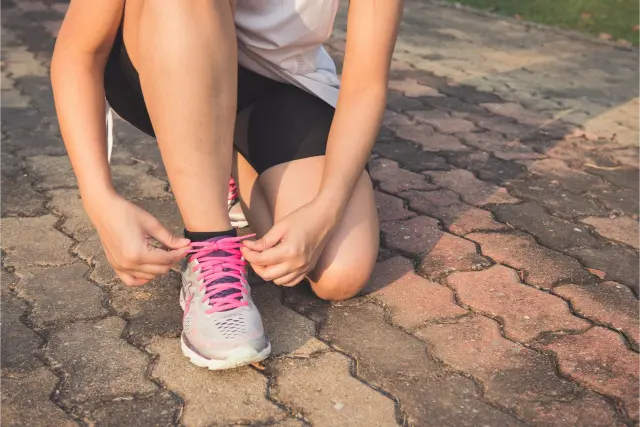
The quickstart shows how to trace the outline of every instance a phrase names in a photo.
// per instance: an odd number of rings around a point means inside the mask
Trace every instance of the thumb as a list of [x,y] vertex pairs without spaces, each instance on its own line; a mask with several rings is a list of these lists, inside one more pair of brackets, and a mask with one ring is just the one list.
[[147,226],[147,230],[148,234],[166,247],[172,249],[179,249],[183,248],[189,244],[191,240],[176,236],[163,226],[157,219],[153,218]]
[[284,227],[280,226],[276,224],[261,238],[257,240],[253,241],[247,240],[243,242],[246,247],[254,251],[261,252],[274,246],[278,244],[282,240],[284,233]]

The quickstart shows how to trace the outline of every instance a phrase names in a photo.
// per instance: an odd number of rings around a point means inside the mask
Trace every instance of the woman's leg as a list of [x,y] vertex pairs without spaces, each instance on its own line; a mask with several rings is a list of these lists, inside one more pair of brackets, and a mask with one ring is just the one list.
[[227,207],[228,181],[231,170],[232,145],[237,99],[237,49],[232,9],[229,1],[193,0],[184,3],[160,0],[128,0],[125,14],[124,39],[131,61],[138,71],[145,100],[172,188],[186,228],[193,232],[209,232],[230,230]]
[[[357,294],[366,284],[375,265],[379,243],[379,227],[375,202],[371,182],[367,173],[363,172],[341,221],[331,237],[310,277],[313,290],[321,298],[329,300],[344,300]],[[266,234],[272,224],[312,200],[319,191],[325,160],[324,156],[305,158],[274,166],[258,177],[257,173],[242,156],[238,155],[236,163],[240,197],[248,219],[252,229],[260,235]]]

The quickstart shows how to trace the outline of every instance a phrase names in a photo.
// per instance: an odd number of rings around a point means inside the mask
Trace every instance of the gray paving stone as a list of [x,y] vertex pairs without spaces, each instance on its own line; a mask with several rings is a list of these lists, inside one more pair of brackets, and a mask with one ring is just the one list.
[[541,207],[529,202],[518,205],[503,205],[497,206],[492,209],[499,221],[510,224],[517,228],[528,232],[535,236],[540,243],[550,248],[558,250],[564,250],[573,247],[583,246],[590,247],[600,247],[605,243],[590,235],[586,227],[569,222],[550,215]]
[[460,195],[463,201],[476,206],[484,206],[492,204],[508,204],[517,203],[519,200],[509,195],[506,189],[494,185],[477,179],[472,173],[466,170],[458,169],[444,172],[425,172],[425,174],[431,178],[433,183],[446,188]]
[[91,236],[81,241],[78,245],[74,247],[74,253],[81,259],[90,264],[93,268],[90,274],[90,278],[97,283],[103,285],[110,285],[117,281],[118,279],[113,269],[110,265],[105,254],[98,236],[96,234],[92,234]]
[[382,309],[371,304],[363,304],[348,308],[335,307],[330,310],[327,320],[321,332],[321,337],[329,341],[358,360],[358,376],[364,380],[381,388],[399,399],[401,408],[411,425],[466,426],[489,425],[512,426],[522,426],[522,423],[481,401],[475,386],[470,380],[462,376],[444,371],[440,365],[427,356],[427,348],[417,340],[384,323]]
[[165,427],[175,425],[175,420],[179,417],[181,405],[176,397],[167,392],[159,393],[149,397],[121,398],[94,404],[90,402],[83,404],[81,408],[84,417],[94,423],[95,427]]
[[54,215],[33,218],[5,218],[1,219],[2,231],[2,248],[6,253],[4,260],[5,265],[19,269],[29,266],[51,266],[71,263],[75,259],[69,254],[73,241],[54,228],[58,220]]
[[185,403],[181,419],[183,424],[190,427],[221,425],[247,424],[251,422],[271,422],[284,418],[285,414],[281,409],[266,399],[267,379],[249,367],[223,371],[209,371],[191,364],[181,352],[179,338],[159,338],[147,348],[159,357],[153,366],[152,375],[181,397]]
[[556,183],[552,183],[548,180],[544,179],[529,179],[527,180],[511,180],[505,183],[510,192],[519,198],[531,200],[544,206],[556,215],[567,218],[574,218],[582,216],[601,215],[606,215],[607,211],[602,208],[592,200],[576,194],[567,191],[563,189]]
[[127,319],[128,323],[128,338],[137,345],[142,346],[149,344],[154,336],[175,337],[180,335],[182,326],[182,311],[179,304],[179,293],[181,282],[179,274],[174,272],[170,272],[141,287],[128,287],[121,283],[113,286],[110,291],[110,304],[117,314]]
[[0,338],[1,342],[0,348],[1,352],[0,360],[3,373],[16,373],[27,372],[42,366],[42,362],[35,357],[40,347],[43,343],[42,339],[26,326],[20,319],[25,313],[27,309],[27,304],[8,291],[8,289],[11,278],[8,273],[2,271],[2,291],[0,304],[1,328]]
[[252,296],[261,314],[266,332],[271,342],[272,348],[272,356],[279,356],[294,353],[311,340],[313,340],[315,335],[315,324],[312,320],[297,313],[282,304],[282,289],[272,284],[263,283],[257,286],[252,286]]
[[37,216],[47,214],[44,206],[45,198],[43,194],[35,191],[31,185],[34,181],[29,176],[20,174],[15,179],[3,178],[1,183],[2,193],[2,202],[1,213],[2,217],[13,216]]
[[359,426],[396,426],[394,402],[351,376],[349,358],[334,352],[330,352],[308,359],[281,359],[268,364],[277,379],[271,394],[296,412],[300,412],[315,426],[336,426],[340,425]]
[[0,418],[1,424],[6,427],[49,427],[53,426],[60,427],[73,427],[79,425],[50,400],[50,396],[58,381],[55,375],[45,368],[40,368],[25,376],[19,377],[2,377],[3,386],[1,394],[2,410]]
[[65,402],[78,403],[96,399],[111,398],[121,395],[140,394],[155,392],[157,386],[145,377],[149,360],[147,356],[121,338],[125,322],[119,317],[109,317],[96,322],[80,321],[56,330],[51,333],[46,353],[52,364],[66,373],[66,379],[60,388],[60,398]]
[[588,248],[574,249],[570,251],[571,255],[579,259],[584,263],[586,267],[604,271],[606,280],[614,280],[627,286],[633,290],[636,295],[638,295],[638,278],[639,274],[638,265],[638,257],[637,253],[630,249],[619,246],[606,246],[598,249]]
[[460,153],[447,153],[446,156],[449,163],[461,169],[466,169],[475,173],[479,179],[493,183],[497,185],[502,185],[507,179],[515,179],[526,175],[526,167],[515,162],[502,160],[488,153],[476,150]]
[[90,268],[83,264],[73,264],[68,266],[39,268],[20,270],[16,273],[20,279],[16,286],[19,295],[32,303],[33,307],[29,317],[35,324],[43,326],[70,321],[93,318],[105,315],[109,312],[102,305],[104,294],[99,288],[84,278]]

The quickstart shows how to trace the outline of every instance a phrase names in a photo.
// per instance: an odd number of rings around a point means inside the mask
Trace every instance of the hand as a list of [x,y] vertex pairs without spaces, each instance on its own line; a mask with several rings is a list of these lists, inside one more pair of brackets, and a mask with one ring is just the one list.
[[[108,260],[123,283],[128,286],[141,286],[152,280],[155,276],[167,273],[177,262],[185,256],[190,240],[175,236],[171,233],[155,218],[150,214],[132,203],[115,194],[111,196],[101,197],[99,201],[92,200],[87,206],[87,210],[97,230]],[[153,246],[154,240],[163,245],[167,250]]]
[[333,228],[333,221],[329,221],[317,204],[313,202],[301,207],[276,223],[266,235],[257,241],[244,241],[245,247],[241,248],[244,257],[252,266],[255,272],[266,281],[273,281],[276,285],[287,286],[294,286],[304,279],[307,274],[314,268]]

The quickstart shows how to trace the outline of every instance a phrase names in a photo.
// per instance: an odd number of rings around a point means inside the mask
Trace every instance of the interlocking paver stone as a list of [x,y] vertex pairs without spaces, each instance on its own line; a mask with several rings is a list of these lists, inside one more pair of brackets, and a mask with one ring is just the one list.
[[569,168],[563,161],[556,159],[546,159],[535,162],[528,170],[533,174],[545,179],[557,181],[562,187],[574,192],[581,193],[596,188],[601,188],[605,186],[604,182],[598,177],[585,172]]
[[559,298],[519,283],[517,272],[501,265],[496,265],[486,270],[478,272],[464,272],[454,273],[448,277],[447,281],[456,291],[459,301],[469,306],[473,309],[496,317],[503,322],[505,335],[509,338],[521,342],[530,341],[543,332],[558,331],[582,331],[589,327],[589,323],[572,315],[565,301]]
[[473,383],[465,377],[443,370],[441,366],[427,356],[426,347],[417,340],[388,325],[383,321],[383,309],[370,304],[363,304],[347,308],[334,307],[330,311],[320,335],[359,360],[357,373],[360,378],[389,392],[399,400],[401,409],[407,416],[409,423],[413,425],[464,426],[492,425],[509,426],[520,426],[525,425],[492,407],[481,400]]
[[526,175],[526,167],[515,162],[502,160],[486,152],[476,150],[471,151],[454,153],[447,153],[447,161],[458,168],[470,170],[477,175],[479,179],[493,183],[501,186],[507,179],[515,179],[520,177]]
[[469,148],[460,143],[459,139],[452,135],[435,132],[431,127],[424,125],[411,125],[407,126],[399,126],[394,129],[397,136],[401,138],[415,143],[420,146],[423,150],[428,152],[449,151],[465,151]]
[[620,400],[629,416],[634,419],[638,419],[638,410],[639,358],[638,354],[626,348],[620,336],[612,331],[597,326],[582,334],[551,337],[539,344],[541,348],[550,350],[557,356],[559,372],[598,392]]
[[445,226],[452,232],[456,234],[463,235],[472,231],[481,230],[501,231],[510,229],[507,225],[499,223],[494,220],[490,212],[472,206],[462,202],[458,195],[448,190],[439,190],[435,191],[408,191],[400,193],[401,198],[408,199],[410,208],[415,211],[442,220]]
[[376,143],[374,147],[374,152],[382,156],[393,160],[399,163],[402,168],[415,172],[421,172],[427,170],[446,170],[450,169],[444,158],[434,154],[430,154],[426,156],[413,144],[400,140],[382,140]]
[[423,122],[432,126],[439,131],[446,134],[457,134],[469,132],[472,132],[477,129],[473,123],[465,119],[453,117],[425,117],[421,114],[415,114],[416,120]]
[[622,216],[622,217],[607,218],[597,217],[590,217],[582,219],[581,222],[592,226],[602,236],[616,241],[624,243],[637,249],[640,249],[640,233],[638,221],[630,218]]
[[2,217],[13,216],[36,216],[46,214],[44,207],[45,199],[44,195],[34,190],[32,186],[33,179],[27,175],[20,174],[13,178],[8,178],[2,177],[1,185],[2,191],[2,205],[1,209]]
[[606,215],[608,212],[592,200],[585,197],[565,190],[557,183],[553,183],[545,179],[529,179],[525,180],[509,180],[505,184],[509,191],[517,197],[534,201],[542,205],[557,216],[568,218],[573,218],[582,216],[601,215]]
[[491,152],[500,159],[505,160],[516,160],[537,159],[544,156],[537,153],[528,146],[522,143],[517,140],[504,138],[501,135],[489,132],[482,133],[467,133],[460,136],[465,144],[479,149]]
[[174,425],[174,419],[178,418],[181,407],[176,398],[167,392],[164,392],[159,394],[155,394],[150,397],[138,397],[134,399],[116,399],[106,402],[84,404],[82,408],[85,418],[92,421],[96,427],[138,427],[142,426],[159,427],[164,427]]
[[455,304],[452,291],[446,287],[422,277],[414,272],[412,262],[408,259],[397,256],[377,265],[372,275],[371,288],[377,290],[371,296],[386,306],[390,311],[392,322],[399,326],[410,329],[429,321],[450,318],[466,314],[466,310]]
[[272,284],[261,283],[252,287],[252,296],[261,314],[266,332],[272,344],[272,356],[279,356],[295,352],[311,340],[315,335],[315,323],[311,320],[282,305],[282,288],[276,286]]
[[621,189],[607,188],[605,189],[598,189],[590,191],[589,194],[594,197],[608,208],[637,219],[639,214],[639,192],[631,189]]
[[[515,411],[519,417],[529,422],[547,425],[545,421],[552,417],[555,424],[571,422],[577,414],[583,422],[601,425],[616,425],[616,411],[599,395],[589,395],[589,402],[594,406],[582,407],[583,396],[578,397],[579,389],[576,385],[558,376],[553,361],[547,356],[506,339],[502,337],[498,323],[485,317],[475,315],[459,319],[452,323],[428,325],[417,332],[418,336],[426,341],[434,351],[434,355],[455,369],[476,378],[482,385],[485,391],[485,396],[495,403]],[[553,408],[541,413],[540,409],[554,402],[558,402]]]
[[435,279],[441,278],[450,273],[457,271],[480,270],[489,266],[490,262],[477,252],[476,245],[472,242],[448,233],[442,233],[434,247],[430,251],[423,259],[418,269],[421,274],[427,277]]
[[503,205],[495,206],[492,210],[499,221],[507,223],[517,228],[528,232],[535,236],[541,244],[550,248],[559,250],[563,250],[578,246],[593,247],[601,247],[604,243],[591,235],[586,227],[550,215],[540,206],[531,202],[527,202],[519,205]]
[[597,249],[587,248],[570,250],[571,255],[581,260],[586,267],[592,268],[603,271],[607,280],[613,280],[621,283],[631,288],[638,296],[639,276],[638,255],[630,249],[617,246],[607,246]]
[[535,241],[531,236],[521,232],[512,233],[472,233],[465,237],[480,244],[482,253],[499,263],[503,264],[523,272],[525,282],[534,286],[548,289],[559,283],[590,283],[595,279],[575,259],[539,245]]
[[1,342],[0,346],[1,354],[0,360],[3,373],[15,373],[29,371],[41,366],[42,362],[35,358],[36,353],[43,342],[41,338],[32,331],[24,324],[20,320],[27,308],[26,303],[10,293],[6,288],[10,279],[10,275],[6,272],[2,272],[2,293],[0,302],[1,330],[0,336]]
[[25,376],[17,377],[2,377],[2,410],[0,420],[1,424],[6,427],[49,427],[53,426],[60,427],[72,427],[81,425],[74,421],[49,399],[49,398],[59,379],[45,368],[40,368]]
[[[73,241],[54,228],[58,220],[54,215],[32,218],[3,218],[1,222],[2,228],[2,248],[6,253],[4,260],[4,264],[18,269],[32,265],[41,266],[46,266],[66,264],[73,262],[73,258],[69,253]],[[28,232],[28,238],[25,238],[25,232]]]
[[[281,359],[269,364],[277,378],[271,394],[277,399],[293,409],[300,412],[316,426],[326,426],[350,425],[357,426],[396,426],[394,402],[351,376],[349,358],[334,352],[330,352],[308,359]],[[367,411],[361,411],[363,407],[371,408]]]
[[107,258],[102,247],[100,240],[96,233],[91,235],[91,236],[81,241],[74,249],[74,254],[91,265],[94,268],[90,274],[90,278],[99,284],[105,285],[114,283],[117,279],[115,272],[108,262]]
[[496,114],[509,117],[523,124],[535,127],[543,125],[548,119],[541,115],[532,111],[525,109],[521,105],[513,103],[482,103],[481,106]]
[[437,90],[431,87],[422,84],[415,79],[406,79],[404,80],[390,80],[388,86],[390,89],[401,92],[406,96],[410,97],[435,96],[443,96]]
[[128,321],[127,333],[130,339],[136,344],[141,346],[149,344],[154,336],[162,336],[175,337],[180,335],[182,324],[182,311],[179,305],[179,290],[181,285],[180,276],[174,272],[170,272],[141,287],[128,287],[120,283],[114,286],[111,290],[110,306],[115,310],[118,315],[125,317]]
[[107,314],[107,309],[101,305],[104,295],[98,287],[84,278],[89,269],[85,264],[73,264],[68,266],[39,268],[33,268],[16,271],[20,279],[15,288],[20,296],[30,301],[33,305],[29,318],[39,325],[48,325],[56,323],[99,317]]
[[415,216],[415,213],[405,209],[402,199],[379,192],[375,191],[374,195],[378,212],[378,218],[381,223],[386,222],[407,219]]
[[398,163],[387,159],[375,159],[370,164],[370,171],[372,179],[377,182],[380,189],[388,193],[395,193],[408,190],[431,190],[436,188],[433,185],[429,184],[424,176],[399,168]]
[[185,403],[182,415],[182,421],[185,426],[192,427],[235,424],[260,421],[264,422],[279,419],[285,415],[281,409],[266,399],[267,381],[265,377],[248,367],[224,371],[208,371],[191,364],[180,350],[180,340],[176,338],[159,338],[149,346],[149,350],[158,356],[152,371],[152,375],[181,397]]
[[431,178],[434,184],[444,187],[460,195],[462,200],[473,205],[482,206],[490,204],[504,204],[517,203],[519,200],[509,195],[506,189],[478,180],[471,172],[460,169],[442,172],[426,172],[425,174]]
[[54,365],[66,372],[67,377],[60,389],[60,396],[64,401],[77,402],[117,396],[122,394],[149,393],[156,390],[156,385],[146,378],[146,370],[149,362],[148,357],[121,338],[125,323],[120,317],[109,317],[96,322],[82,321],[71,324],[52,332],[46,353]]
[[555,293],[569,300],[575,312],[598,323],[606,325],[622,331],[630,340],[637,350],[640,339],[638,301],[627,287],[615,282],[607,281],[596,284],[582,285],[568,284],[554,289]]

